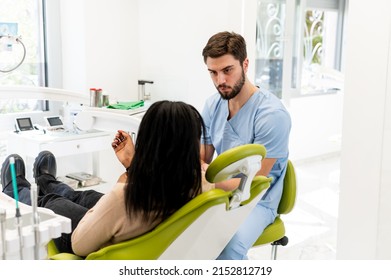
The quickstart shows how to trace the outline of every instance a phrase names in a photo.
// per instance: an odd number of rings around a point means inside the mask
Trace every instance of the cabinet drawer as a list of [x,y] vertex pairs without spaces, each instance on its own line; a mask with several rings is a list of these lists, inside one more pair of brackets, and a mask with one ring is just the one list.
[[40,150],[48,150],[52,152],[56,157],[66,156],[76,154],[93,152],[110,148],[110,136],[104,136],[102,137],[94,137],[82,139],[73,140],[57,142],[53,142],[41,143]]

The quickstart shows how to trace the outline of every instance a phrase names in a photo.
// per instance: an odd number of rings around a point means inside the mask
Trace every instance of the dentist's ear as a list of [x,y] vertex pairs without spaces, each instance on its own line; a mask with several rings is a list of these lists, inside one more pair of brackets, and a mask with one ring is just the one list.
[[243,66],[243,70],[246,74],[247,73],[249,64],[249,59],[247,58],[243,61],[243,65],[242,68]]

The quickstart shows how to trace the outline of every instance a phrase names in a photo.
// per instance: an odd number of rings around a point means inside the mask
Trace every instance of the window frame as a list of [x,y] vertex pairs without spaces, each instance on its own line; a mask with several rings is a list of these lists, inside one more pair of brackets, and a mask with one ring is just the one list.
[[[293,0],[283,0],[279,1],[275,1],[266,1],[263,3],[275,3],[284,6],[285,11],[283,27],[284,30],[280,40],[282,45],[282,87],[280,93],[273,92],[286,103],[289,104],[291,98],[304,97],[316,95],[323,95],[329,93],[303,93],[301,84],[303,61],[303,48],[305,13],[306,9],[337,10],[337,31],[335,44],[334,69],[342,72],[344,67],[343,58],[344,54],[343,49],[346,24],[348,0]],[[256,72],[254,77],[259,80],[260,72]]]
[[[39,59],[37,63],[42,65],[38,67],[38,75],[37,82],[36,86],[44,87],[48,87],[48,78],[47,55],[47,49],[46,14],[46,0],[36,0],[37,16],[36,20],[37,22],[37,36],[40,38],[37,41],[37,48],[39,55]],[[37,111],[49,111],[49,102],[46,100],[37,100],[36,106],[33,106],[32,110],[20,111],[20,112]],[[19,103],[20,101],[20,106],[25,106],[26,102],[23,100],[18,100],[15,102]],[[8,109],[9,110],[1,113],[19,113]],[[16,84],[17,87],[19,85],[24,86],[27,84]],[[3,103],[0,96],[0,102],[4,104],[4,100]],[[10,72],[10,73],[18,69],[17,68]],[[23,43],[23,37],[21,37],[22,41]]]

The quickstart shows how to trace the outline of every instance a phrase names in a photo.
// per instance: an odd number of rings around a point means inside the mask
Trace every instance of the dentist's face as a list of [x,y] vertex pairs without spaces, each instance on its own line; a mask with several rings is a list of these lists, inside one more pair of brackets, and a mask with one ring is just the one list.
[[217,58],[212,58],[208,57],[206,61],[207,68],[210,73],[211,77],[216,88],[220,94],[222,98],[228,100],[233,98],[239,94],[245,82],[245,71],[247,71],[248,60],[246,59],[243,64],[243,67],[241,66],[239,61],[235,59],[232,55],[227,54]]

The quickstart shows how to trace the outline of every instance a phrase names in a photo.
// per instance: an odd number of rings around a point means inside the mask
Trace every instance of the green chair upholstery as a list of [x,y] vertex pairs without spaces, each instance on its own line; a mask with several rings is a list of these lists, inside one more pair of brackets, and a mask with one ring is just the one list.
[[[165,259],[215,259],[237,230],[241,223],[255,206],[259,199],[270,185],[270,180],[264,176],[246,177],[251,184],[250,197],[243,201],[239,207],[231,210],[229,204],[234,192],[227,192],[220,189],[213,189],[198,195],[148,233],[129,240],[105,247],[88,255],[85,259],[90,260],[142,260]],[[240,172],[246,173],[248,167],[247,158],[257,158],[256,166],[259,166],[266,153],[265,147],[258,145],[251,144],[237,147],[218,156],[211,164],[207,171],[207,177],[211,182],[215,182],[230,178]],[[59,253],[52,241],[48,245],[48,258],[58,260],[74,260],[83,258],[67,253]]]
[[290,213],[294,207],[296,199],[296,190],[297,192],[296,177],[294,167],[291,161],[288,160],[287,170],[284,178],[283,193],[277,211],[278,215],[273,223],[268,226],[259,237],[255,243],[254,243],[253,247],[268,244],[272,244],[272,259],[276,259],[277,255],[277,246],[280,245],[284,246],[288,243],[288,239],[285,235],[285,226],[283,220],[281,219],[281,215]]
[[[130,259],[139,259],[146,260],[157,259],[167,247],[167,245],[172,243],[185,229],[209,208],[215,206],[219,206],[227,207],[230,193],[218,189],[214,189],[207,192],[200,194],[151,231],[139,237],[135,238],[116,244],[105,247],[88,255],[86,259],[92,260],[107,259],[125,260]],[[65,253],[50,256],[51,259],[80,259],[82,258]],[[51,248],[51,253],[56,253],[55,249]]]

